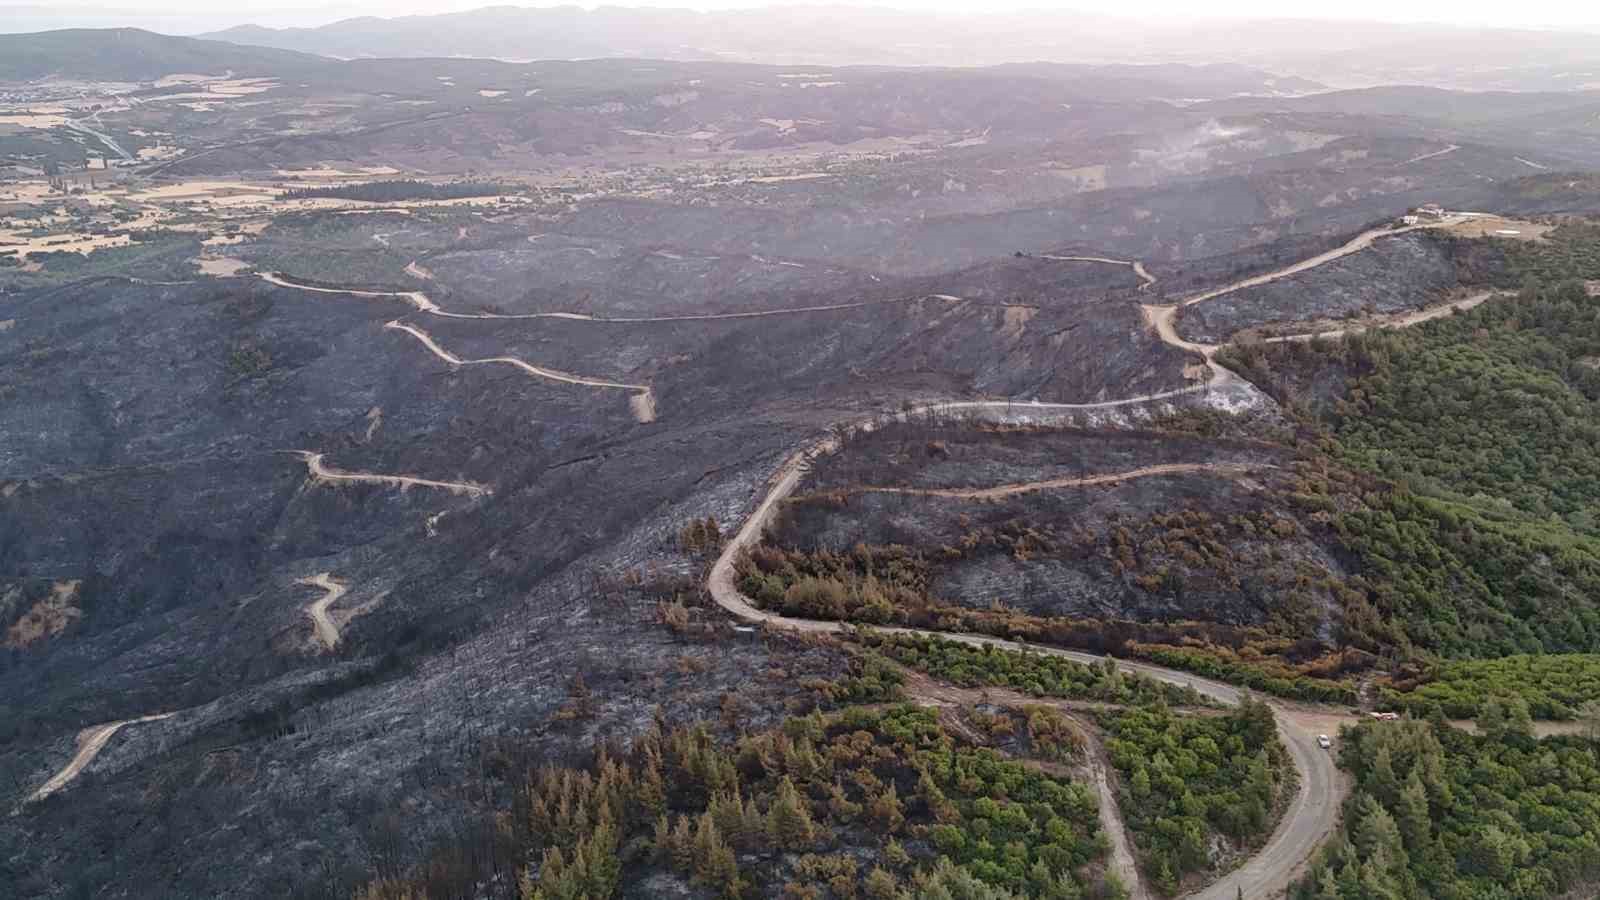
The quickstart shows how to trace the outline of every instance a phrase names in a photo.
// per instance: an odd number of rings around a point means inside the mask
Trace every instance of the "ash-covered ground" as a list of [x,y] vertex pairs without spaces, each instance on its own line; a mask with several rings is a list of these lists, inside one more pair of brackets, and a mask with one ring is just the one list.
[[[198,896],[264,896],[361,872],[393,829],[375,824],[394,807],[409,812],[403,838],[418,854],[433,836],[471,821],[479,799],[461,796],[492,741],[562,758],[609,737],[625,742],[660,710],[671,720],[719,716],[727,692],[769,720],[791,702],[808,703],[797,681],[840,673],[833,651],[743,639],[686,645],[657,622],[662,599],[697,597],[701,561],[682,555],[676,534],[691,517],[738,523],[782,457],[838,420],[921,400],[1012,396],[1083,402],[1182,387],[1187,358],[1142,326],[1129,267],[1007,258],[948,282],[885,282],[880,295],[919,299],[774,317],[656,323],[438,318],[393,297],[360,297],[272,285],[249,274],[164,285],[108,276],[0,299],[8,364],[0,381],[13,424],[0,439],[0,569],[6,576],[8,628],[30,614],[45,624],[3,651],[5,806],[23,810],[3,826],[7,878],[27,896],[124,879]],[[562,383],[503,362],[452,366],[412,334],[385,325],[399,318],[461,359],[512,358],[592,379],[648,385],[655,397],[654,421],[638,421],[629,390]],[[29,795],[74,756],[79,729],[166,712],[171,718],[128,725],[59,793],[30,804]],[[338,633],[330,650],[312,623],[321,574],[346,589],[325,611]],[[580,673],[594,708],[576,724],[560,717]],[[464,295],[437,272],[421,286],[448,304]],[[771,309],[774,294],[758,292],[710,308]],[[389,265],[382,249],[354,254],[375,272]],[[71,584],[66,605],[45,602]],[[322,477],[303,454],[321,454]],[[828,295],[827,275],[808,296]]]
[[1276,445],[1250,440],[1207,438],[1164,431],[991,429],[920,423],[894,426],[852,440],[845,450],[822,460],[773,528],[772,544],[796,550],[849,553],[857,546],[901,545],[929,562],[928,591],[935,601],[981,609],[1000,606],[1054,618],[1211,623],[1297,629],[1327,637],[1335,617],[1332,595],[1352,570],[1323,524],[1285,499],[1295,480],[1293,454]]
[[1482,286],[1481,276],[1497,255],[1492,247],[1424,232],[1413,232],[1380,239],[1364,251],[1268,284],[1243,289],[1179,310],[1178,331],[1186,339],[1202,343],[1223,344],[1247,329],[1410,311],[1443,301],[1474,282]]
[[[748,636],[700,607],[704,557],[684,552],[677,535],[691,518],[741,523],[782,461],[838,424],[943,399],[1089,404],[1180,391],[1211,377],[1198,355],[1162,342],[1139,309],[1312,255],[1422,202],[1559,212],[1594,200],[1548,175],[1525,180],[1528,136],[1412,116],[1410,95],[1373,97],[1366,113],[1285,98],[1169,103],[1185,80],[1128,85],[1105,97],[1057,72],[859,72],[824,90],[787,90],[757,66],[360,61],[195,107],[142,87],[98,125],[113,140],[161,154],[100,183],[86,168],[53,187],[42,167],[86,166],[83,134],[3,135],[0,154],[40,153],[38,175],[7,184],[0,290],[0,807],[0,884],[20,896],[267,897],[348,884],[382,864],[418,860],[435,837],[481,826],[505,768],[575,758],[665,718],[756,728],[820,699],[806,683],[846,671],[837,648]],[[1247,441],[1085,431],[980,433],[942,426],[935,435],[893,430],[851,446],[812,474],[814,495],[865,486],[961,488],[1173,465],[1229,467],[983,500],[870,493],[792,505],[778,538],[798,546],[1001,544],[1034,532],[1039,552],[983,551],[941,567],[933,592],[955,604],[1005,603],[1049,615],[1205,619],[1318,637],[1328,629],[1327,596],[1349,572],[1317,521],[1286,508],[1290,454]],[[1448,288],[1460,258],[1415,235],[1304,276],[1201,306],[1180,319],[1185,336],[1206,338],[1299,316],[1414,305]],[[431,179],[503,178],[506,196],[469,204],[298,203],[284,189],[364,180],[363,171]],[[59,792],[30,803],[101,725],[171,713],[122,728]],[[349,292],[417,292],[445,313],[566,316],[501,320],[438,316],[406,297]],[[1550,131],[1582,133],[1582,106],[1548,112]],[[666,627],[661,602],[689,605],[695,628]],[[1148,423],[1138,405],[1082,419]],[[128,241],[87,254],[61,248],[82,239]],[[1169,399],[1162,410],[1214,400],[1197,390]],[[273,272],[334,293],[268,284]],[[746,314],[736,318],[627,322],[618,319]]]

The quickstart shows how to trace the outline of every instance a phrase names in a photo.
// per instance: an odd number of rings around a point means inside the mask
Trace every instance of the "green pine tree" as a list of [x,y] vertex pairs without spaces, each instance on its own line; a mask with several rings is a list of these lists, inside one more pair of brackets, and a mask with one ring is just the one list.
[[768,837],[777,848],[785,850],[801,850],[809,848],[815,842],[815,826],[805,800],[801,797],[792,780],[786,775],[779,783],[776,797],[767,814],[767,827]]

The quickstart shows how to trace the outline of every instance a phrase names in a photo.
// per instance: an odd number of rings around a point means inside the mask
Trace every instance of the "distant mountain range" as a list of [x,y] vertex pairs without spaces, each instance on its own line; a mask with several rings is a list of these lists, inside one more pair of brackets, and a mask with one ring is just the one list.
[[736,61],[804,65],[989,65],[1012,62],[1235,62],[1340,86],[1415,83],[1442,87],[1559,90],[1600,86],[1600,33],[1456,28],[1444,26],[1290,20],[1137,20],[1074,12],[1011,13],[957,17],[887,10],[825,7],[790,7],[701,13],[689,10],[604,7],[597,9],[499,6],[443,15],[348,19],[316,28],[235,27],[203,37],[346,58],[469,56],[517,60],[613,57]]
[[[376,77],[397,86],[406,80],[393,70],[403,55],[353,59],[222,40],[169,36],[131,28],[112,29],[70,29],[29,34],[0,35],[0,81],[24,81],[51,77],[119,81],[147,81],[177,73],[233,74],[241,76],[286,76],[368,81]],[[1014,63],[986,68],[987,78],[1055,82],[1070,87],[1069,99],[1114,101],[1215,99],[1238,96],[1263,97],[1295,96],[1327,90],[1323,84],[1232,64],[1077,65],[1057,63]],[[571,88],[622,83],[615,80],[632,62],[597,60],[589,63],[547,62],[540,75],[551,89],[572,79]],[[661,60],[691,84],[697,74],[715,82],[761,75],[761,67],[718,60]],[[517,68],[500,59],[434,52],[431,57],[497,70]],[[346,23],[351,29],[364,30],[355,22],[374,23],[369,30],[408,29],[427,18],[396,20],[364,19]],[[854,81],[891,71],[885,66],[854,69]],[[272,33],[267,29],[242,28],[229,31],[237,40],[241,34]],[[581,64],[581,71],[558,74],[545,69],[552,64],[562,71]],[[436,88],[434,74],[428,74],[424,84]]]
[[71,29],[30,34],[0,34],[0,81],[24,81],[50,77],[114,81],[146,81],[177,73],[214,73],[233,72],[243,75],[278,75],[307,72],[337,64],[333,60],[294,51],[164,35],[133,28]]
[[[1006,64],[1128,65],[1139,76],[1153,64],[1207,66],[1190,72],[1196,90],[1171,98],[1216,97],[1227,90],[1213,78],[1237,79],[1241,72],[1255,73],[1234,89],[1238,93],[1295,95],[1323,89],[1402,84],[1473,90],[1563,91],[1600,89],[1600,33],[1455,28],[1444,26],[1290,20],[1139,20],[1067,12],[1007,13],[961,17],[858,8],[787,7],[702,13],[675,9],[498,6],[442,15],[352,18],[313,28],[273,28],[247,24],[186,39],[135,29],[80,29],[0,36],[0,78],[13,80],[66,72],[92,78],[143,78],[178,71],[252,71],[269,74],[315,64],[315,57],[346,59],[393,58],[475,58],[514,61],[614,58],[758,63],[799,66],[992,66]],[[1274,83],[1256,83],[1265,71],[1279,76]]]

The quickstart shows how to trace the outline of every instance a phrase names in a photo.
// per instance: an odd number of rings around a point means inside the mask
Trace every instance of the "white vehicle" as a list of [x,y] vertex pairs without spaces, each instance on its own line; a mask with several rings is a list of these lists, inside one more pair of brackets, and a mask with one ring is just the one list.
[[1332,745],[1331,738],[1325,734],[1319,734],[1317,738],[1318,746],[1323,749],[1331,749]]

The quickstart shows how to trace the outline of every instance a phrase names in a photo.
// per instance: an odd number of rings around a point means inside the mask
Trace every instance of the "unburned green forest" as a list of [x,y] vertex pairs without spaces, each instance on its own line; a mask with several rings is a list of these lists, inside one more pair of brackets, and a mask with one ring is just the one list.
[[1512,900],[1591,895],[1595,877],[1600,876],[1600,762],[1594,742],[1578,738],[1535,739],[1529,732],[1526,706],[1517,714],[1480,722],[1486,733],[1477,736],[1444,725],[1418,721],[1395,724],[1370,723],[1346,732],[1342,739],[1340,765],[1353,774],[1357,786],[1346,804],[1343,826],[1293,895],[1298,900],[1423,900]]

